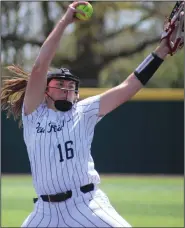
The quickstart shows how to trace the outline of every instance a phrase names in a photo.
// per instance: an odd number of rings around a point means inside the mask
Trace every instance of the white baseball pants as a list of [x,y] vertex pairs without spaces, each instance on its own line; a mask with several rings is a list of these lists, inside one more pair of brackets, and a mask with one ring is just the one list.
[[21,227],[131,227],[131,225],[124,220],[115,210],[111,205],[107,196],[99,189],[87,193],[77,192],[69,199],[63,202],[57,203],[51,203],[45,202],[40,199],[35,203],[33,212],[31,213],[23,223]]

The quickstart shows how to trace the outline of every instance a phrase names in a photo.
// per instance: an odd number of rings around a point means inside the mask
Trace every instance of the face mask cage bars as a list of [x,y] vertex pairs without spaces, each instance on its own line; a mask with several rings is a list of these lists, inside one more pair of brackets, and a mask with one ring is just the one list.
[[78,93],[78,89],[71,89],[67,88],[57,87],[47,86],[47,88],[52,88],[59,89],[65,91],[75,91],[73,92]]

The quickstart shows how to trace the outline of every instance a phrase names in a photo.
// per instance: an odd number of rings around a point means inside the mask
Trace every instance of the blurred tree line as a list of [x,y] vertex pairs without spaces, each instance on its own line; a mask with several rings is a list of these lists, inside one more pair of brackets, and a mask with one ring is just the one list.
[[[82,79],[81,87],[111,87],[116,85],[123,81],[141,62],[149,53],[155,49],[159,42],[165,17],[169,15],[175,2],[116,2],[91,2],[94,9],[93,17],[88,21],[84,22],[82,21],[69,26],[65,32],[55,57],[52,63],[52,67],[68,67]],[[2,66],[10,64],[18,64],[30,71],[32,66],[41,46],[46,38],[52,30],[60,17],[64,14],[70,2],[59,2],[40,1],[42,2],[3,1],[1,5],[1,32],[2,50],[1,54]],[[158,71],[153,79],[148,83],[147,87],[176,87],[183,88],[184,82],[184,52],[180,51],[175,57],[168,57],[168,59]],[[2,74],[6,73],[2,68]]]

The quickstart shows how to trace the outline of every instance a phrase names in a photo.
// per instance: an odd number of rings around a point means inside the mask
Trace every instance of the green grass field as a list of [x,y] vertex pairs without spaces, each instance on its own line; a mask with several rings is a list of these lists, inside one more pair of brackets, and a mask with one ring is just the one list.
[[[148,176],[105,176],[101,175],[101,188],[108,196],[112,204],[119,213],[134,227],[184,227],[184,205],[183,207],[184,199],[184,183],[183,177]],[[32,184],[31,176],[2,176],[2,186],[1,197],[2,201],[1,205],[2,211],[1,213],[2,217],[2,227],[20,227],[23,221],[33,209],[32,198],[36,196]]]

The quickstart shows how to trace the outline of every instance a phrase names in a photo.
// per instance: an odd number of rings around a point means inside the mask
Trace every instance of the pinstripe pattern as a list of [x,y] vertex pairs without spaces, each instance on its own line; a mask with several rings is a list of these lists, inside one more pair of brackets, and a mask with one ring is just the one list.
[[[50,149],[51,141],[51,136],[48,141],[48,138],[46,132],[45,133],[45,141],[43,146],[44,148],[44,159],[45,157],[44,161],[45,167],[46,177],[47,189],[49,189],[50,193],[51,192],[53,188],[53,185],[52,180],[50,183],[51,177],[51,171],[52,173],[50,159],[48,161],[47,157],[50,156]],[[46,121],[46,125],[48,124],[49,116],[49,111],[47,111]],[[46,191],[46,192],[47,193],[49,191]],[[48,144],[49,141],[49,145]]]
[[103,194],[96,193],[100,191],[96,188],[94,191],[85,194],[80,191],[81,186],[93,183],[97,186],[100,182],[100,177],[94,167],[94,162],[91,153],[91,144],[93,139],[95,126],[101,118],[98,117],[99,107],[99,95],[86,99],[74,105],[72,109],[65,113],[48,109],[45,104],[41,104],[33,113],[27,116],[22,114],[24,130],[24,138],[27,148],[30,162],[34,185],[37,195],[50,194],[54,194],[67,191],[72,189],[73,194],[71,198],[66,201],[58,203],[51,203],[43,202],[40,198],[36,204],[34,210],[21,226],[24,227],[125,227],[126,222],[111,206],[109,202],[107,203]]
[[[43,222],[45,222],[45,218],[44,213],[45,209],[43,205],[43,212],[40,214],[43,214],[39,217],[40,221],[38,222],[37,220],[38,223],[36,223],[36,220],[37,219],[33,220],[35,223],[36,224],[37,224],[36,227],[43,227]],[[44,202],[41,203],[44,205]],[[38,215],[39,214],[35,215],[38,216]],[[33,225],[32,224],[32,226],[33,226]]]
[[[90,211],[90,214],[84,213],[84,209],[80,212],[86,214],[85,215],[86,219],[87,217],[89,222],[90,220],[91,224],[93,224],[93,227],[100,227],[100,223],[102,227],[103,223],[104,225],[109,226],[108,224],[104,223],[102,219],[95,213],[88,207],[88,205],[85,200],[83,196],[82,194],[82,196],[84,205],[86,206],[85,211]],[[80,134],[80,130],[84,129],[85,129],[86,121],[86,120],[84,116],[84,122],[85,122],[82,129],[80,129],[80,125],[79,128],[79,134],[80,142],[82,142],[81,139]],[[91,217],[93,217],[89,215],[96,215],[96,219],[97,221],[99,217],[99,221],[98,224],[96,220],[95,222]],[[89,178],[88,177],[88,175],[86,171],[84,175],[84,181],[85,179],[85,175],[88,181]],[[85,224],[89,227],[92,227],[92,225],[87,225],[88,223]],[[84,146],[83,148],[83,152],[82,155],[84,152]],[[80,208],[77,209],[80,211]],[[78,117],[79,119],[79,115],[78,113]],[[90,183],[89,181],[87,182]]]
[[[34,164],[36,163],[30,163],[31,171],[33,174],[32,178],[34,187],[36,188],[37,184],[35,183],[37,182],[36,175],[35,166]],[[34,155],[32,149],[29,144],[26,145],[28,149],[29,151],[30,149],[31,153],[28,153],[29,160],[33,160],[34,159]],[[28,138],[30,135],[29,126],[26,130],[25,128],[23,132],[24,136],[24,139]]]
[[[93,220],[91,221],[93,222],[95,227],[109,227],[109,224],[104,221],[103,218],[100,217],[96,212],[96,210],[94,210],[90,207],[88,202],[84,199],[84,196],[83,199],[83,204],[82,204],[85,209],[82,210],[84,214],[84,211],[87,217],[88,215],[89,220]],[[93,216],[92,218],[92,215],[97,217],[96,218],[95,220]],[[91,195],[92,197],[92,194]],[[92,198],[93,200],[93,197]]]
[[[77,224],[78,226],[82,224],[77,219],[73,218],[73,216],[70,213],[67,207],[67,205],[66,205],[66,208],[67,208],[68,214],[72,219],[75,222],[75,224]],[[59,140],[57,132],[56,132],[58,143],[61,141]],[[64,184],[67,189],[65,182],[64,177],[63,177]],[[60,209],[60,204],[59,204],[59,209]],[[62,216],[64,221],[64,217]],[[67,170],[68,170],[68,167],[67,167]],[[63,173],[62,173],[62,176],[63,176]],[[62,133],[62,135],[64,134]],[[62,193],[62,190],[61,190]],[[69,136],[69,135],[68,135]],[[68,180],[69,181],[69,180]],[[62,215],[62,214],[61,215]],[[67,224],[66,224],[67,225]]]
[[[59,209],[60,216],[60,220],[62,217],[62,223],[60,223],[64,226],[62,227],[70,227],[68,223],[67,223],[65,218],[64,218],[62,210],[60,208],[60,203],[56,203],[58,204],[57,207],[58,211]],[[60,227],[59,225],[58,227]]]
[[42,184],[43,194],[47,194],[47,192],[45,188],[44,173],[45,172],[47,172],[47,170],[44,170],[43,167],[43,153],[44,139],[43,141],[44,137],[40,137],[42,136],[40,133],[39,137],[40,139],[39,141],[41,142],[37,143],[37,147],[36,151],[40,151],[40,153],[37,153],[38,159],[38,160],[40,164],[38,167],[40,168],[39,173],[40,180]]
[[[69,190],[71,189],[71,185],[70,181],[71,179],[70,174],[68,169],[69,169],[68,165],[66,163],[62,164],[66,166],[66,175],[63,174],[63,171],[62,173],[64,178],[65,186],[66,184],[66,189]],[[63,143],[65,141],[64,137],[64,133],[62,128],[62,138],[61,136]],[[66,119],[65,120],[66,122]]]
[[40,220],[40,216],[42,220],[42,217],[41,216],[38,212],[38,210],[40,202],[38,202],[35,208],[34,213],[33,211],[31,215],[30,213],[30,215],[23,224],[22,227],[31,227],[33,222],[36,221],[38,224],[38,221],[37,216]]
[[[56,195],[57,191],[55,187],[54,181],[52,177],[53,177],[54,173],[52,169],[51,159],[52,155],[51,152],[52,154],[52,149],[51,134],[48,141],[49,141],[48,151],[49,155],[48,163],[49,161],[49,166],[50,170],[49,168],[50,179],[46,182],[50,183],[50,184],[52,187],[52,191],[49,192],[55,192]],[[49,114],[49,109],[48,111],[48,116]],[[45,147],[47,145],[46,143]]]
[[[78,167],[76,165],[75,163],[75,170],[74,169],[73,167],[73,172],[76,170],[76,171],[80,185],[81,186],[82,186],[81,183],[80,176],[78,172]],[[82,220],[78,218],[80,217],[79,216],[74,220],[77,221],[79,222],[78,223],[83,227],[85,226],[81,224],[81,222],[78,221],[80,221]],[[70,129],[69,131],[70,126],[69,128],[68,124],[69,124],[71,123],[67,123],[68,133],[68,136],[71,140],[71,137],[69,134]],[[74,135],[71,136],[73,137],[74,137],[75,142],[76,142],[77,142],[75,132],[75,128],[74,130]],[[66,201],[65,204],[66,202],[66,207],[69,214],[70,214]],[[74,121],[72,116],[72,126],[74,126]],[[77,153],[76,143],[75,143],[75,148]],[[75,207],[77,210],[78,212],[78,207],[77,209],[76,205],[75,203]],[[78,152],[77,154],[78,158],[79,156]],[[86,217],[82,215],[84,214],[80,214],[84,217]],[[77,195],[78,197],[78,192]]]
[[[119,226],[117,227],[122,227],[125,222],[123,221],[121,220],[123,220],[122,217],[120,222],[120,217],[114,209],[112,211],[112,207],[111,210],[106,207],[110,205],[108,205],[104,203],[103,204],[102,206],[101,203],[98,202],[98,199],[95,199],[94,197],[93,201],[95,204],[96,205],[97,205],[101,212],[102,213],[103,211],[104,216],[102,216],[110,219],[108,220],[112,220],[112,222],[117,224]],[[101,201],[103,200],[101,199],[100,199]]]
[[[57,170],[57,175],[60,176],[62,176],[64,186],[66,187],[64,188],[65,190],[63,190],[63,185],[62,188],[60,184],[61,193],[62,192],[63,192],[67,189],[68,191],[69,189],[66,184],[66,182],[64,178],[64,174],[66,176],[63,172],[59,173]],[[60,142],[58,135],[56,131],[56,136],[58,144],[59,144],[59,140]],[[61,162],[61,167],[63,165]],[[68,170],[67,168],[67,172],[68,174]],[[68,177],[69,179],[69,174]],[[62,134],[63,136],[63,133]]]
[[[83,211],[81,212],[78,207],[78,206],[74,201],[74,210],[76,209],[75,213],[74,213],[76,217],[76,219],[77,219],[82,222],[85,226],[96,227],[94,223],[87,217]],[[79,174],[78,167],[76,166],[75,165],[77,173],[79,179],[80,185],[81,186],[85,185],[83,183],[84,178],[86,174],[86,173],[83,172],[83,163],[81,163],[81,161],[83,158],[82,153],[79,153],[79,151],[75,145],[75,148],[77,152],[78,150],[77,156],[79,159],[79,163],[78,163],[80,167],[80,169],[79,169],[81,173],[81,179]],[[74,138],[76,143],[77,139],[76,135],[77,133],[75,129],[74,130]],[[72,125],[75,126],[75,120],[73,116],[72,121]],[[79,131],[79,137],[81,143],[80,135],[80,133]],[[79,115],[77,119],[78,121],[79,119]],[[79,125],[79,129],[76,130],[80,130],[80,126]]]
[[[67,160],[66,158],[66,165],[68,168],[69,173],[71,180],[71,189],[77,188],[79,185],[79,177],[75,171],[74,167],[76,162],[76,160],[74,157],[73,159],[72,159]],[[64,132],[63,130],[64,136],[64,140],[65,142],[70,140],[74,141],[75,140],[71,137],[71,133],[69,129],[69,128],[72,129],[72,126],[70,121],[65,121],[66,125],[66,128]],[[65,120],[67,120],[67,113],[65,116]],[[74,156],[76,157],[76,153]],[[63,152],[65,149],[64,147]]]

